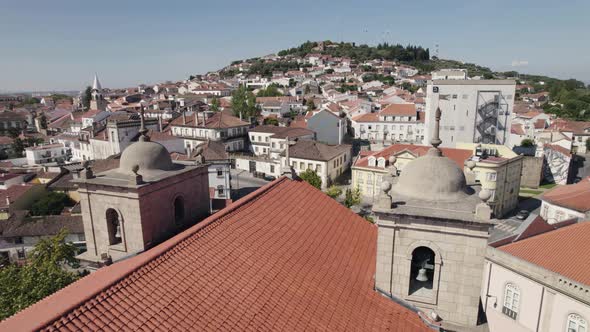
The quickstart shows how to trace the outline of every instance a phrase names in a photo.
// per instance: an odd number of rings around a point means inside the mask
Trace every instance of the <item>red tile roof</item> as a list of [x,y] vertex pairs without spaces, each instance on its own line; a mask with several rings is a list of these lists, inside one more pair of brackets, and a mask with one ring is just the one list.
[[542,199],[550,203],[578,211],[583,212],[590,211],[590,177],[588,177],[575,184],[561,186],[557,186],[543,194]]
[[525,135],[526,134],[525,132],[522,124],[518,124],[516,123],[511,125],[511,134],[521,135]]
[[292,331],[313,330],[336,331],[424,331],[429,330],[417,314],[373,290],[374,282],[377,228],[305,182],[294,181],[283,177],[258,190],[153,249],[95,272],[1,323],[0,330],[8,331],[27,330],[100,330],[111,331],[148,329],[196,331],[237,330],[279,330]]
[[379,113],[365,113],[367,114],[363,114],[353,117],[352,120],[356,122],[378,122],[379,120]]
[[[368,160],[369,156],[373,156],[376,158],[383,157],[387,160],[392,155],[396,155],[406,151],[410,152],[418,157],[426,154],[431,147],[422,145],[400,144],[394,144],[379,151],[376,151],[356,160],[354,166],[361,167],[368,167]],[[463,169],[465,161],[473,155],[473,151],[471,150],[450,148],[440,148],[442,154],[452,160],[462,169]],[[375,169],[379,167],[371,167]]]
[[588,258],[590,255],[590,246],[587,245],[590,241],[590,222],[581,222],[528,238],[499,247],[498,249],[524,260],[546,269],[560,274],[568,278],[586,285],[590,285],[590,264]]
[[380,112],[380,115],[389,116],[416,116],[416,108],[415,104],[391,104],[386,107]]
[[559,145],[555,144],[545,144],[544,147],[561,153],[566,156],[571,156],[571,154],[569,150]]
[[239,118],[222,111],[223,112],[218,112],[208,117],[205,121],[205,126],[203,126],[203,120],[202,115],[198,115],[198,122],[195,126],[195,118],[194,114],[186,117],[186,122],[187,123],[183,124],[183,118],[184,117],[180,116],[171,121],[170,126],[181,126],[213,129],[220,128],[227,128],[245,126],[249,125],[249,123],[239,119]]

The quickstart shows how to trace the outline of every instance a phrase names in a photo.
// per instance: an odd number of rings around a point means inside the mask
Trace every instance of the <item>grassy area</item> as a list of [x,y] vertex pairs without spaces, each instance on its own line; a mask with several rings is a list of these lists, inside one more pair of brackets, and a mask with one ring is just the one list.
[[521,189],[519,193],[521,194],[536,195],[543,193],[543,191],[528,189]]
[[550,189],[556,186],[558,184],[552,183],[547,183],[549,184],[544,184],[539,187],[545,189]]

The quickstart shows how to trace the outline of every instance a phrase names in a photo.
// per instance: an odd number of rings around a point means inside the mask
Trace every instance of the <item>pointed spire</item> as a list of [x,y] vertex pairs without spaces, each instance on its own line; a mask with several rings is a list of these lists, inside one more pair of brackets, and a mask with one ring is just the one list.
[[140,128],[139,132],[141,136],[140,135],[139,141],[144,142],[150,141],[149,140],[149,136],[147,136],[147,134],[148,130],[145,127],[145,120],[144,118],[145,106],[142,106],[140,112]]
[[96,73],[95,74],[92,89],[94,90],[98,90],[98,91],[102,90],[102,88],[100,82]]

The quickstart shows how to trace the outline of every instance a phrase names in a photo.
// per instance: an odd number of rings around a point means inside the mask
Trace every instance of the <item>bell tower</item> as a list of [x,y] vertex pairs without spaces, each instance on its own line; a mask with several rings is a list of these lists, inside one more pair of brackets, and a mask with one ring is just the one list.
[[99,80],[97,74],[95,74],[93,82],[91,96],[90,109],[97,109],[102,111],[106,111],[106,102],[103,97],[102,92],[102,88]]
[[373,209],[378,227],[375,286],[377,290],[423,312],[429,317],[441,320],[443,325],[471,327],[477,325],[485,254],[491,221],[491,208],[485,203],[490,197],[490,193],[475,186],[467,185],[464,172],[455,162],[443,156],[438,146],[442,143],[438,134],[441,112],[437,110],[435,128],[431,142],[432,146],[427,154],[408,163],[398,178],[393,179],[393,184],[386,180],[382,185],[382,190]]

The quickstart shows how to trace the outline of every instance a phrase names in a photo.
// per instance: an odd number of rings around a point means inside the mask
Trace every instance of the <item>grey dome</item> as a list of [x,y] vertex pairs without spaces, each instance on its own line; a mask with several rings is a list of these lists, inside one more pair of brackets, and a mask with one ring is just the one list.
[[393,189],[393,192],[410,198],[428,201],[453,201],[462,199],[468,196],[467,191],[465,175],[455,162],[446,157],[441,156],[439,150],[432,148],[427,154],[408,163],[403,169],[396,185]]
[[119,170],[122,173],[133,173],[132,169],[135,165],[139,165],[139,174],[144,174],[144,172],[154,170],[161,170],[165,171],[173,169],[173,164],[168,151],[164,146],[158,143],[149,141],[141,141],[141,140],[126,148],[121,155]]

